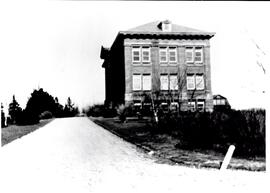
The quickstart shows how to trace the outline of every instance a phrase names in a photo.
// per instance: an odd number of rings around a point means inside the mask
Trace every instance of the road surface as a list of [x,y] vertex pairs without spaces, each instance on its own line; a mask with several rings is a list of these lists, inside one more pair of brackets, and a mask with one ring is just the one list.
[[261,172],[233,171],[221,172],[217,170],[197,169],[156,163],[154,159],[140,151],[133,145],[126,142],[95,124],[85,117],[73,118],[57,119],[36,131],[17,140],[1,148],[0,161],[0,174],[1,178],[0,191],[5,193],[12,192],[50,193],[55,192],[60,193],[72,192],[76,193],[107,192],[121,192],[125,193],[134,192],[160,192],[164,193],[171,192],[229,192],[254,192],[260,190],[262,192],[266,191],[266,174]]

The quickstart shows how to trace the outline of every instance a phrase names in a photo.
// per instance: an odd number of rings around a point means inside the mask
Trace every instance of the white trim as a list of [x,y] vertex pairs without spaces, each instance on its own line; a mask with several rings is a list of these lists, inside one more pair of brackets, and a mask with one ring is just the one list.
[[[144,45],[141,49],[141,56],[142,54],[141,59],[143,63],[150,63],[151,59],[151,56],[150,47],[146,47],[146,45],[144,48]],[[148,53],[148,60],[144,60],[144,52],[147,53]]]
[[142,77],[142,90],[147,90],[148,91],[152,89],[152,78],[151,74],[143,74]]
[[178,90],[178,79],[177,75],[170,75],[169,78],[169,86],[170,90]]
[[160,77],[160,90],[168,90],[169,88],[169,81],[168,74],[161,74]]
[[[193,47],[186,47],[185,50],[185,59],[186,63],[193,63],[194,61],[194,52]],[[188,60],[187,54],[191,54],[191,60]]]
[[195,75],[194,74],[192,75],[187,75],[187,90],[194,90],[196,87],[195,79]]
[[204,90],[205,85],[204,82],[204,76],[202,75],[196,75],[195,82],[196,80],[196,89],[199,90]]
[[[203,48],[201,47],[195,47],[194,50],[194,61],[196,64],[199,63],[203,63]],[[200,53],[200,60],[198,61],[196,61],[196,53]]]
[[[159,47],[159,62],[162,63],[167,63],[168,61],[168,51],[167,47]],[[163,57],[167,57],[165,58],[167,59],[162,61],[161,58]],[[161,56],[162,51],[164,53],[166,54],[163,56]]]
[[[132,63],[136,64],[141,62],[141,51],[140,47],[132,47]],[[139,52],[139,55],[137,56],[138,55],[134,56],[134,52]],[[134,57],[138,57],[139,59],[138,60],[134,60]]]
[[[169,47],[168,50],[168,54],[169,56],[168,55],[169,63],[177,63],[177,47]],[[174,58],[175,56],[175,60],[170,60],[171,58],[171,53],[174,53],[175,54]]]
[[133,91],[137,91],[142,90],[142,83],[141,85],[142,79],[141,74],[133,74],[132,79],[132,89]]

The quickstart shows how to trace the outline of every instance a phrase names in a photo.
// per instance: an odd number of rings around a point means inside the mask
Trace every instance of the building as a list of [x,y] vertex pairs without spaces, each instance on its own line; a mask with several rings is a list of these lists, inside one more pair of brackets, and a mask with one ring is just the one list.
[[214,109],[231,109],[231,107],[226,97],[225,97],[221,95],[213,95],[213,101]]
[[213,102],[211,86],[210,51],[210,40],[215,34],[206,32],[174,24],[167,20],[165,21],[158,21],[139,26],[135,28],[125,31],[120,31],[110,48],[106,48],[102,47],[100,57],[105,60],[102,66],[105,70],[106,97],[105,104],[111,106],[116,106],[120,104],[142,105],[142,102],[149,105],[153,100],[158,101],[164,106],[173,104],[181,108],[181,110],[194,110],[196,109],[209,111],[213,111]]

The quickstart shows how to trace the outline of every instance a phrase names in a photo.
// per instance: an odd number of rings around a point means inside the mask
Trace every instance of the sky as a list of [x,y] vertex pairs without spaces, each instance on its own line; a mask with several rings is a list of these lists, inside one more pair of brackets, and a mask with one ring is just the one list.
[[[270,15],[270,2],[170,2],[166,1],[132,2],[117,1],[113,2],[94,1],[15,1],[1,3],[0,9],[1,27],[0,33],[1,97],[4,107],[11,103],[13,93],[23,109],[33,89],[42,88],[53,96],[59,98],[60,103],[65,104],[67,98],[71,97],[72,101],[81,108],[90,105],[103,102],[105,98],[105,83],[104,70],[101,66],[103,61],[99,58],[101,46],[110,47],[119,31],[126,30],[153,21],[169,19],[172,23],[211,32],[217,33],[211,40],[211,67],[212,89],[213,94],[220,94],[227,97],[232,107],[238,109],[243,109],[266,106],[266,95],[268,76],[270,48],[270,30],[268,26]],[[265,73],[256,61],[262,62],[267,72]]]

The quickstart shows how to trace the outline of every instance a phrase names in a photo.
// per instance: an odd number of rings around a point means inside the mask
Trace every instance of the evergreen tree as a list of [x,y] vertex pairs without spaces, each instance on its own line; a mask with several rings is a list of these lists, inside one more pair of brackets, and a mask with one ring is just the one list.
[[10,117],[10,120],[12,124],[16,124],[19,118],[20,114],[22,111],[22,110],[18,102],[16,101],[15,96],[14,94],[13,97],[12,101],[9,105],[9,109],[8,109]]
[[5,114],[3,108],[4,108],[2,102],[1,104],[1,128],[5,127],[6,126],[5,121],[6,119]]

